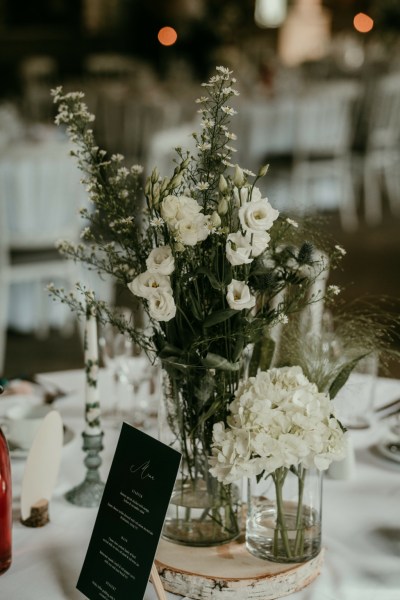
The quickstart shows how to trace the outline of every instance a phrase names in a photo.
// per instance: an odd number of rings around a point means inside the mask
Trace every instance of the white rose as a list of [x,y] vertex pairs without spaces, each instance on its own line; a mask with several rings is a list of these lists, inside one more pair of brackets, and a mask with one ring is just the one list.
[[226,294],[227,301],[231,309],[236,310],[240,310],[253,308],[255,305],[256,299],[251,293],[249,287],[243,282],[232,279],[231,283],[227,287],[227,296]]
[[171,248],[168,246],[162,246],[153,249],[150,253],[146,261],[146,265],[150,273],[156,273],[167,276],[171,274],[174,270],[174,259]]
[[170,283],[170,277],[156,273],[151,273],[147,271],[140,274],[130,283],[128,285],[129,290],[135,295],[139,297],[148,298],[157,291],[160,290],[171,293],[172,289]]
[[226,251],[227,260],[234,266],[251,263],[253,259],[251,256],[252,250],[251,241],[250,236],[244,236],[239,232],[232,233],[227,236]]
[[208,225],[209,220],[202,214],[198,214],[189,218],[183,219],[177,222],[175,229],[175,238],[186,246],[193,246],[207,238],[210,232]]
[[272,227],[273,223],[279,215],[279,211],[273,208],[270,204],[268,200],[266,198],[249,202],[241,206],[239,210],[239,216],[240,222],[244,230],[256,233],[268,231]]
[[176,306],[172,294],[165,290],[159,287],[148,299],[149,307],[149,313],[151,317],[158,321],[168,321],[175,317],[176,311]]

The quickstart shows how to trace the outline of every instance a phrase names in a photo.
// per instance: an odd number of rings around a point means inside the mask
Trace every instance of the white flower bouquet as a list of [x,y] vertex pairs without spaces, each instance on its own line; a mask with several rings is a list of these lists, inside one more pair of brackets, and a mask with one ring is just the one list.
[[[164,390],[167,396],[167,421],[184,457],[185,472],[181,481],[194,483],[201,475],[209,491],[216,481],[208,472],[208,458],[211,454],[213,423],[226,420],[228,407],[241,378],[249,344],[253,349],[251,368],[254,373],[261,363],[267,368],[270,355],[262,351],[270,327],[309,304],[323,299],[323,292],[310,293],[311,286],[328,265],[325,256],[314,251],[313,241],[296,222],[279,213],[257,187],[257,181],[267,173],[267,167],[261,167],[257,176],[232,162],[234,134],[230,130],[230,119],[236,112],[228,102],[237,95],[231,71],[218,66],[216,72],[204,86],[205,95],[196,100],[201,116],[201,133],[193,133],[197,149],[197,156],[178,147],[176,165],[171,176],[162,178],[156,167],[143,183],[141,166],[126,167],[122,155],[109,156],[96,145],[92,128],[93,116],[88,112],[81,92],[65,94],[58,88],[52,92],[58,107],[57,124],[65,127],[76,148],[74,153],[93,208],[80,211],[87,223],[80,244],[60,243],[59,250],[68,257],[84,262],[101,274],[112,275],[121,286],[129,289],[140,304],[149,324],[145,331],[136,328],[133,321],[124,319],[100,300],[90,300],[100,322],[110,322],[128,335],[151,356],[160,359],[167,374]],[[85,314],[85,302],[79,294],[68,294],[53,287],[51,292],[79,313]],[[221,514],[209,510],[214,523],[221,522],[224,502],[220,501]],[[334,248],[330,254],[330,268],[340,256]],[[91,291],[80,287],[87,299]]]

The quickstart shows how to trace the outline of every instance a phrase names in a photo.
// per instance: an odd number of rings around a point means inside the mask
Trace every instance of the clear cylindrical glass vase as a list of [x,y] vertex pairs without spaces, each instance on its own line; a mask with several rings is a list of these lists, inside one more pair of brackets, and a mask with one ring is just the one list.
[[261,480],[257,482],[255,478],[248,479],[248,505],[246,527],[246,547],[251,553],[259,558],[281,563],[300,563],[305,562],[317,556],[321,548],[322,483],[322,472],[315,469],[307,469],[299,465],[289,469],[282,467]]
[[182,453],[182,460],[166,517],[162,535],[170,541],[191,546],[210,546],[226,543],[236,538],[241,531],[242,497],[241,485],[232,484],[224,485],[209,473],[209,458],[211,454],[213,424],[219,421],[225,421],[229,404],[233,399],[233,395],[243,374],[242,369],[232,370],[216,370],[203,367],[173,366],[164,364],[162,370],[162,382],[161,405],[159,409],[159,439]]

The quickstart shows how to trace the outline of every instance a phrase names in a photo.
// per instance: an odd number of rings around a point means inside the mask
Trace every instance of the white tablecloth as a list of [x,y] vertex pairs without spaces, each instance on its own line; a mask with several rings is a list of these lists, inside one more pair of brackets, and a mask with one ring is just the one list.
[[[356,467],[354,476],[348,480],[335,480],[325,477],[323,509],[323,545],[325,549],[325,560],[321,574],[309,587],[292,595],[292,600],[400,600],[400,464],[381,458],[370,449],[383,435],[388,422],[379,421],[369,429],[351,433],[356,452]],[[39,529],[26,528],[19,521],[19,496],[24,467],[24,459],[12,458],[14,507],[13,560],[11,567],[0,579],[0,598],[6,600],[75,600],[83,597],[75,588],[89,541],[97,510],[73,506],[64,499],[65,492],[83,480],[84,472],[80,433],[83,428],[83,372],[49,373],[44,379],[57,383],[72,393],[56,402],[66,426],[75,432],[74,440],[64,446],[59,478],[50,507],[50,523]],[[374,403],[383,404],[400,396],[400,381],[379,378]],[[105,481],[117,441],[118,432],[110,428],[103,418],[103,425],[105,430],[102,475]],[[104,408],[110,404],[111,381],[103,370],[100,375],[101,400]],[[144,600],[157,600],[152,585],[148,584]],[[10,400],[0,399],[0,413]],[[168,600],[176,600],[178,596],[167,594]]]

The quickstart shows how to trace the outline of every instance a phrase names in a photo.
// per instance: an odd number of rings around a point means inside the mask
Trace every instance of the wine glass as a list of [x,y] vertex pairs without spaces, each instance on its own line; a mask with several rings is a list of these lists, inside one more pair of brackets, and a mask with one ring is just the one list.
[[119,427],[124,416],[122,408],[123,400],[127,383],[127,363],[132,351],[132,343],[130,339],[116,328],[108,323],[101,329],[99,340],[99,345],[101,357],[105,368],[111,373],[113,381],[113,404],[110,411],[103,413],[105,417],[110,417],[116,427]]
[[151,418],[156,414],[158,405],[158,396],[160,389],[160,370],[157,363],[153,364],[150,359],[141,348],[134,344],[132,346],[132,352],[126,362],[126,376],[130,387],[131,399],[131,409],[130,422],[135,426],[140,427],[145,429],[151,425]]

